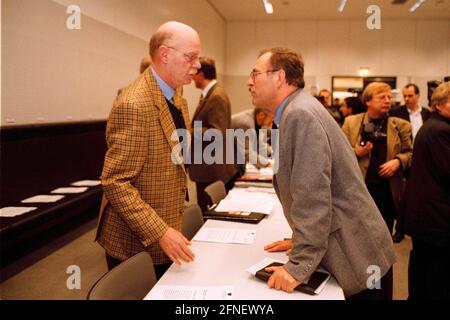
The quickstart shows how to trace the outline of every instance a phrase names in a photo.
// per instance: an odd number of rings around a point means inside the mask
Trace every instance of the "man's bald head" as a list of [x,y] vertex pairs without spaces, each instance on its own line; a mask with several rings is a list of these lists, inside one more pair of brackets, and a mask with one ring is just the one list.
[[150,53],[152,60],[152,68],[156,71],[160,78],[166,82],[170,86],[175,89],[190,83],[200,67],[199,56],[201,52],[201,47],[199,35],[193,28],[180,22],[170,21],[160,26],[150,40]]
[[174,21],[170,21],[161,25],[157,30],[152,36],[150,40],[149,49],[149,53],[153,60],[157,60],[157,53],[160,46],[164,44],[175,42],[179,42],[181,38],[188,36],[199,38],[198,33],[191,27],[187,25],[180,22]]

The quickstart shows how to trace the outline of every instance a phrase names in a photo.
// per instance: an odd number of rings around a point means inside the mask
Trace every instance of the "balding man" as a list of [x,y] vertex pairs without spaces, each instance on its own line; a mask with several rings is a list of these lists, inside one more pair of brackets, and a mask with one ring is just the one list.
[[96,239],[105,250],[108,268],[112,268],[121,262],[142,251],[150,252],[158,279],[166,271],[172,261],[178,264],[193,261],[194,255],[188,246],[190,242],[180,233],[183,208],[186,191],[186,169],[179,153],[177,157],[178,161],[172,161],[172,149],[178,145],[176,129],[190,129],[187,102],[181,97],[180,90],[183,85],[190,83],[199,68],[200,40],[196,31],[187,25],[177,22],[168,22],[160,26],[150,41],[151,67],[147,69],[116,98],[108,120],[106,135],[108,146],[102,174],[102,184],[104,192]]

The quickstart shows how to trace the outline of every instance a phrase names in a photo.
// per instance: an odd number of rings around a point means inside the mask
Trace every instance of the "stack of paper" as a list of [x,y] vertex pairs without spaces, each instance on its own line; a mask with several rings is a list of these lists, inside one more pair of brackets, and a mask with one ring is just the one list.
[[38,196],[34,196],[21,201],[23,203],[52,203],[60,200],[65,197],[63,196],[65,195],[36,195]]
[[81,186],[96,186],[101,184],[101,181],[99,180],[83,180],[79,181],[71,183],[72,186],[80,187]]
[[251,244],[254,242],[254,238],[256,234],[256,229],[238,229],[224,228],[220,228],[202,227],[192,240],[195,241],[211,242],[222,243],[245,244]]
[[5,207],[0,209],[0,217],[14,217],[20,215],[22,215],[26,213],[37,209],[37,207]]
[[148,300],[227,300],[233,298],[233,294],[234,286],[189,286],[167,285],[158,285],[143,299]]
[[274,207],[274,201],[267,200],[267,198],[263,198],[266,200],[263,202],[257,200],[249,202],[247,197],[247,199],[225,199],[221,200],[218,206],[214,210],[218,212],[226,212],[237,211],[250,212],[261,213],[269,215]]
[[89,187],[62,187],[51,191],[51,193],[70,194],[74,194],[81,193],[85,192],[88,188]]

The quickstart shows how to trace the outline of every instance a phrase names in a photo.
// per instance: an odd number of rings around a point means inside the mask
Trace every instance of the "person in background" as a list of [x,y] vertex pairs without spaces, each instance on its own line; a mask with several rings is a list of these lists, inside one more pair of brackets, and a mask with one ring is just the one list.
[[412,137],[413,141],[418,131],[425,121],[429,119],[431,115],[431,111],[427,107],[423,107],[419,105],[420,96],[420,92],[419,88],[416,84],[410,83],[405,86],[402,91],[405,104],[402,106],[393,109],[390,113],[390,115],[404,119],[411,123],[412,129]]
[[[195,111],[192,121],[192,128],[194,128],[195,122],[199,122],[202,134],[211,129],[219,130],[222,136],[222,145],[223,149],[221,153],[222,159],[222,163],[217,163],[207,164],[203,158],[203,151],[208,147],[209,143],[196,138],[195,131],[192,135],[192,143],[191,148],[192,160],[188,170],[191,180],[196,182],[197,196],[197,201],[203,213],[208,209],[209,197],[204,190],[210,184],[218,180],[222,180],[229,191],[232,187],[232,179],[236,172],[234,164],[226,164],[226,129],[231,128],[231,107],[229,99],[222,87],[216,80],[216,69],[214,60],[206,57],[200,57],[201,66],[198,73],[194,77],[194,81],[197,88],[202,90],[198,107]],[[201,146],[196,149],[202,153],[196,156],[201,156],[201,160],[199,164],[195,160],[196,143]]]
[[178,153],[179,163],[172,160],[172,150],[178,144],[170,138],[177,129],[189,129],[190,124],[187,104],[178,90],[184,85],[190,83],[199,68],[200,40],[197,32],[189,26],[173,20],[160,26],[151,38],[149,46],[153,65],[148,68],[116,98],[107,123],[106,136],[108,148],[106,154],[101,178],[104,195],[100,210],[96,239],[105,250],[108,268],[112,269],[123,261],[142,251],[149,252],[153,261],[157,278],[161,277],[173,261],[178,264],[193,261],[194,254],[189,247],[189,242],[181,233],[181,221],[184,205],[187,177],[182,157]]
[[343,120],[343,118],[339,110],[340,106],[339,105],[331,104],[331,93],[329,90],[325,89],[321,89],[318,94],[318,95],[317,99],[321,102],[326,109],[336,121],[339,125],[341,125]]
[[344,118],[348,117],[348,116],[357,114],[365,112],[366,110],[360,98],[356,97],[345,97],[344,102],[340,108],[340,111]]
[[[392,266],[396,259],[391,238],[381,215],[366,188],[358,167],[353,151],[338,125],[320,103],[312,96],[304,91],[304,65],[300,55],[286,48],[272,48],[261,52],[250,75],[248,85],[254,105],[271,109],[275,113],[273,130],[279,130],[279,142],[275,143],[279,150],[279,169],[274,178],[273,183],[287,220],[292,229],[292,240],[277,241],[264,247],[270,252],[289,250],[289,260],[284,266],[265,268],[272,274],[268,281],[270,287],[291,293],[299,284],[308,282],[313,272],[321,265],[335,277],[342,288],[346,297],[356,299],[392,299]],[[368,268],[372,265],[378,265],[380,273],[380,289],[368,290]]]
[[[242,153],[242,148],[244,151],[246,163],[251,159],[256,159],[256,163],[252,163],[257,169],[272,165],[268,158],[271,156],[272,150],[270,143],[270,130],[272,126],[273,116],[273,112],[267,108],[256,107],[251,109],[245,110],[239,113],[232,115],[232,129],[243,129],[244,131],[251,130],[255,130],[256,140],[256,144],[247,143],[244,145],[240,146]],[[258,153],[260,149],[263,153]],[[267,130],[260,130],[265,129]]]
[[388,84],[381,82],[372,82],[363,90],[362,101],[367,107],[367,112],[347,117],[342,128],[356,154],[361,172],[365,180],[368,189],[383,216],[390,232],[392,232],[394,219],[397,215],[397,209],[401,197],[404,183],[403,172],[410,167],[412,154],[411,133],[411,125],[403,119],[388,116],[391,105],[391,89]]
[[147,68],[151,65],[151,58],[150,56],[146,56],[142,58],[140,65],[140,74],[144,73]]
[[407,183],[402,209],[405,232],[412,237],[413,246],[410,255],[408,281],[409,299],[413,300],[424,299],[450,299],[450,150],[450,82],[445,82],[438,86],[431,98],[433,114],[417,133],[414,144],[412,166]]
[[[416,84],[410,83],[405,86],[402,91],[405,105],[393,109],[389,114],[406,120],[411,123],[412,129],[412,141],[414,141],[416,135],[423,123],[429,119],[431,115],[431,111],[426,107],[421,107],[419,103],[420,97],[420,92],[419,88]],[[398,219],[395,227],[396,231],[393,236],[394,243],[400,243],[404,238],[403,226],[398,222],[402,219]],[[409,175],[409,170],[405,170],[405,179],[407,179]]]

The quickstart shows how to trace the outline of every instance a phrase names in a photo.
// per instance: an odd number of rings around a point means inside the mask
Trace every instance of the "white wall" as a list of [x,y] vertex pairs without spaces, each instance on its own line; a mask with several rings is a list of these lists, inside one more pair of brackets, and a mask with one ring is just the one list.
[[233,113],[251,106],[251,100],[245,86],[248,75],[254,64],[258,53],[262,49],[277,46],[287,46],[301,53],[305,62],[305,75],[307,88],[313,85],[323,88],[331,88],[331,76],[339,76],[358,75],[359,67],[369,67],[371,75],[384,76],[397,76],[397,86],[401,87],[410,81],[418,83],[422,91],[421,103],[427,105],[426,84],[427,80],[440,80],[445,76],[450,75],[450,20],[382,20],[382,30],[367,30],[365,20],[333,20],[325,21],[312,20],[308,21],[279,21],[273,22],[239,21],[227,23],[226,68],[226,87],[231,97]]
[[[2,8],[2,99],[1,125],[95,119],[105,119],[108,115],[117,90],[132,81],[138,74],[140,60],[148,51],[148,42],[151,35],[161,23],[170,20],[176,20],[189,24],[199,32],[202,42],[202,54],[215,58],[220,76],[222,79],[225,62],[225,22],[205,0],[65,0],[3,0],[1,4]],[[82,15],[81,30],[67,30],[65,26],[67,17],[66,8],[70,4],[80,5]],[[185,95],[188,100],[191,114],[195,109],[200,92],[191,84],[185,88]]]

